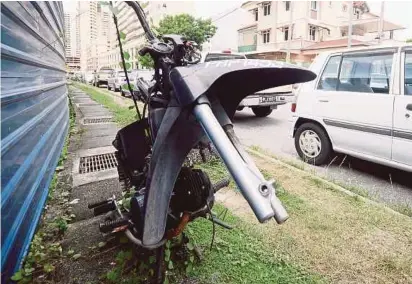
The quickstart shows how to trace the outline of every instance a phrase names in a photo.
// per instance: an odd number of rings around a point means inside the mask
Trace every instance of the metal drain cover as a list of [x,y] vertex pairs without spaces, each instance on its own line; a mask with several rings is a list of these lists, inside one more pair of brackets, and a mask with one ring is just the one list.
[[117,161],[114,153],[107,153],[105,154],[100,154],[91,156],[81,157],[80,158],[79,173],[82,174],[90,173],[95,172],[112,169],[117,167]]
[[85,118],[84,120],[84,124],[93,124],[104,123],[111,122],[112,120],[112,118]]

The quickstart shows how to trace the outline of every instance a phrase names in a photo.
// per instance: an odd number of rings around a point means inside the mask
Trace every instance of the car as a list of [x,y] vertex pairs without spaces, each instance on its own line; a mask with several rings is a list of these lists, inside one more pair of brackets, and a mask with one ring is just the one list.
[[[291,101],[293,96],[293,85],[284,86],[268,89],[250,95],[243,99],[240,103],[237,109],[239,111],[243,110],[246,107],[250,107],[255,115],[258,117],[265,117],[271,114],[273,110],[277,108],[277,106],[286,104],[286,103]],[[202,53],[201,63],[208,62],[224,60],[237,60],[248,59],[245,55],[241,53],[234,53],[229,50],[225,51],[214,51],[206,52]]]
[[94,76],[95,76],[93,72],[86,72],[84,76],[84,79],[86,84],[90,84],[93,85],[94,83]]
[[[116,70],[111,73],[108,79],[107,87],[109,90],[120,91],[122,85],[126,83],[126,79],[125,72],[122,70]],[[128,72],[129,79],[130,81],[130,78],[131,72]]]
[[[131,87],[133,90],[133,92],[139,92],[138,88],[136,87],[137,85],[136,83],[138,78],[142,78],[146,81],[148,82],[152,81],[154,74],[154,70],[148,69],[139,69],[137,70],[133,70],[130,75],[129,79],[130,81]],[[122,86],[121,87],[121,92],[122,96],[130,96],[130,92],[126,81],[124,81]]]
[[370,46],[362,48],[328,52],[318,55],[310,67],[312,71],[318,75],[316,79],[310,82],[302,84],[297,91],[296,101],[292,105],[292,134],[298,155],[306,162],[317,165],[328,163],[334,151],[406,171],[412,172],[412,45],[404,44],[394,46]]
[[106,67],[102,67],[98,72],[95,72],[94,82],[94,86],[99,87],[101,86],[99,85],[106,85],[107,87],[107,81],[109,76],[114,70],[111,68]]

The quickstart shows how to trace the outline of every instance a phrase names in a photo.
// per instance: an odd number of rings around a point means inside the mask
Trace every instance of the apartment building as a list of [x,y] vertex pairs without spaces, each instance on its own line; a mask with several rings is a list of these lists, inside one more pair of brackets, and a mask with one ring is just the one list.
[[[122,49],[130,54],[130,58],[128,61],[134,69],[139,67],[137,58],[139,49],[145,44],[146,40],[143,29],[134,11],[123,1],[115,2],[114,6],[117,11],[117,17],[119,29],[122,32],[126,34],[126,39]],[[157,26],[161,20],[167,15],[174,15],[184,13],[193,13],[195,10],[194,1],[174,1],[172,2],[152,1],[141,3],[150,26]],[[101,54],[100,59],[100,67],[110,67],[114,69],[119,69],[120,67],[121,57],[118,44],[116,30],[112,17],[110,15],[109,34],[109,51]]]
[[[352,46],[369,45],[393,40],[394,31],[404,28],[384,20],[378,16],[370,13],[369,8],[365,1],[267,1],[259,2],[249,1],[242,4],[242,8],[250,12],[245,19],[245,25],[238,30],[238,51],[246,53],[249,57],[285,60],[289,50],[291,62],[309,63],[319,52],[330,49],[346,47],[348,41],[349,19],[352,10]],[[349,7],[353,2],[353,8]]]
[[64,13],[65,37],[65,48],[66,64],[69,71],[76,71],[80,70],[80,57],[79,28],[79,22],[75,14],[69,13]]

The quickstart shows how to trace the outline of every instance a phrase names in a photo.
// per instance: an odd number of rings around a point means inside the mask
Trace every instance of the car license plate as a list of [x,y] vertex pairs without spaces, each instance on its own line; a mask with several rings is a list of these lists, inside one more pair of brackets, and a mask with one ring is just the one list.
[[276,102],[276,96],[260,96],[259,98],[259,102],[262,103],[267,103]]

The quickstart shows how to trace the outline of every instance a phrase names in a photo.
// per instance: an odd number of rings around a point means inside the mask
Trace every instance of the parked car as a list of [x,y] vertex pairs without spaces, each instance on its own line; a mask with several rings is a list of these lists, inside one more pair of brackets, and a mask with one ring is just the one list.
[[[278,105],[282,105],[292,100],[293,94],[292,90],[292,85],[284,86],[268,89],[250,95],[243,99],[240,103],[237,110],[242,110],[246,107],[250,107],[254,113],[257,117],[265,117],[271,114],[272,110],[277,108]],[[233,53],[229,51],[224,51],[222,52],[207,52],[202,54],[201,62],[207,62],[225,60],[247,59],[245,55],[240,53]]]
[[[154,75],[154,71],[153,70],[145,69],[140,69],[136,70],[133,70],[130,75],[129,79],[130,81],[131,87],[133,90],[133,92],[139,92],[136,82],[137,82],[138,78],[142,78],[146,81],[148,82],[152,81]],[[122,86],[121,87],[121,92],[122,96],[130,96],[130,92],[126,81],[124,81]]]
[[295,140],[295,147],[300,157],[309,163],[317,165],[328,163],[334,151],[407,171],[412,171],[412,45],[403,44],[398,46],[382,47],[371,47],[321,54],[314,61],[310,69],[318,75],[316,80],[301,85],[297,92],[296,103],[292,104],[293,120],[293,136]]
[[110,68],[104,67],[97,72],[95,74],[94,80],[94,84],[96,87],[100,87],[100,85],[106,85],[107,87],[107,81],[109,76],[114,70]]
[[94,85],[94,78],[95,76],[93,72],[86,72],[84,78],[86,84],[89,84]]
[[[125,72],[122,70],[116,70],[111,73],[108,79],[108,82],[107,87],[109,90],[120,91],[122,85],[126,83],[126,79]],[[132,78],[130,78],[131,72],[128,72],[129,80]]]

